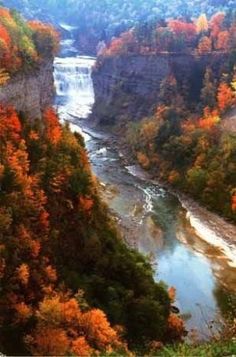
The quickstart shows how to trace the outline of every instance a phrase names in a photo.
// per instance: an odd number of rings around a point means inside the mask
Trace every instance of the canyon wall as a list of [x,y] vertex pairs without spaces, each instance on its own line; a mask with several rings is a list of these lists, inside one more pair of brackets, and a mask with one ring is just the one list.
[[43,62],[38,68],[33,70],[29,73],[24,73],[22,72],[17,74],[4,86],[0,88],[0,103],[14,106],[16,110],[29,118],[33,120],[37,119],[41,119],[43,109],[48,106],[52,105],[54,96],[54,89],[53,66],[53,59],[49,59]]
[[138,120],[153,113],[157,105],[161,82],[170,74],[174,74],[177,80],[179,87],[185,88],[186,94],[186,86],[190,97],[189,100],[197,102],[199,98],[203,77],[207,66],[210,66],[214,72],[220,74],[222,67],[227,61],[227,55],[220,53],[214,53],[200,57],[192,54],[170,53],[162,53],[154,55],[126,55],[114,57],[98,58],[97,63],[92,73],[95,95],[95,103],[91,119],[100,123],[107,124],[114,124],[118,121],[133,120]]

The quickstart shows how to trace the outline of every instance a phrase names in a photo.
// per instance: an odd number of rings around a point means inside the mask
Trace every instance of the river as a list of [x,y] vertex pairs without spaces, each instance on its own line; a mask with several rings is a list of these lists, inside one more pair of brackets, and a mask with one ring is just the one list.
[[[187,330],[197,330],[199,338],[206,338],[211,335],[211,331],[217,328],[222,312],[228,308],[227,300],[230,293],[236,293],[236,271],[235,267],[222,250],[209,244],[193,227],[190,222],[198,223],[206,234],[209,234],[199,218],[186,211],[178,198],[173,195],[149,178],[146,173],[136,166],[129,166],[122,154],[118,151],[111,136],[96,129],[87,128],[86,119],[91,112],[94,99],[91,71],[95,60],[89,57],[78,57],[70,52],[70,57],[56,58],[55,63],[56,104],[61,121],[69,121],[72,129],[83,133],[93,170],[102,184],[102,195],[117,218],[119,226],[125,237],[126,242],[148,256],[153,264],[156,281],[162,280],[169,286],[174,286],[177,290],[176,303],[185,319]],[[208,326],[213,324],[213,329]]]

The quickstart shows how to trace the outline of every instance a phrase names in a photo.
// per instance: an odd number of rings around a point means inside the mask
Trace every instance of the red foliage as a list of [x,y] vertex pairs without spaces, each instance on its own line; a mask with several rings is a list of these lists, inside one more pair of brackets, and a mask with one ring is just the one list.
[[232,206],[232,211],[236,213],[236,193],[234,193],[232,197],[231,208]]
[[0,40],[4,41],[5,44],[9,47],[9,46],[11,43],[11,39],[9,34],[7,30],[4,26],[0,24]]
[[211,37],[214,39],[216,39],[218,35],[222,28],[223,22],[225,18],[225,14],[223,12],[219,12],[212,16],[212,17],[210,21]]
[[87,213],[89,213],[91,210],[94,204],[94,202],[92,198],[84,196],[80,196],[79,200],[80,208]]
[[0,139],[3,141],[10,140],[14,142],[18,142],[20,139],[21,128],[21,124],[15,110],[13,108],[9,107],[4,107],[0,105]]
[[173,31],[176,36],[183,36],[187,41],[191,41],[196,35],[197,31],[196,26],[194,23],[190,23],[179,20],[170,20],[168,23],[168,27]]
[[49,108],[44,112],[43,119],[45,127],[45,136],[48,141],[55,145],[59,142],[62,133],[60,124],[57,116],[55,112],[52,108]]
[[182,335],[183,337],[184,329],[184,323],[182,319],[178,316],[172,313],[171,313],[168,319],[169,337],[170,335],[172,339],[176,339],[178,340]]

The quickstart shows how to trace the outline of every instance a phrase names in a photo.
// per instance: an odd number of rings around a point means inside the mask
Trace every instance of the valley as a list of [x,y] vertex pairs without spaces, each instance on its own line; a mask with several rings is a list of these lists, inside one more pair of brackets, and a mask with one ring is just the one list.
[[[154,267],[156,280],[162,280],[170,286],[174,286],[177,290],[177,305],[183,315],[187,317],[186,324],[188,330],[197,330],[200,338],[209,338],[212,332],[208,325],[212,324],[217,331],[221,318],[221,310],[225,295],[236,293],[235,266],[235,256],[232,249],[232,256],[227,257],[224,250],[211,245],[211,240],[214,235],[214,225],[209,227],[207,219],[203,219],[205,214],[195,207],[195,211],[191,212],[190,200],[186,200],[186,210],[176,196],[168,192],[162,185],[155,183],[149,175],[137,165],[132,165],[125,159],[116,142],[120,140],[99,127],[94,127],[87,120],[94,102],[94,94],[91,73],[94,62],[94,58],[73,56],[55,60],[55,77],[57,92],[56,104],[61,120],[69,122],[72,129],[83,133],[93,170],[101,183],[101,192],[111,211],[116,218],[125,238],[127,244],[134,247],[149,257]],[[235,235],[228,226],[229,235]],[[189,222],[195,222],[195,229]],[[208,238],[202,237],[208,234]]]

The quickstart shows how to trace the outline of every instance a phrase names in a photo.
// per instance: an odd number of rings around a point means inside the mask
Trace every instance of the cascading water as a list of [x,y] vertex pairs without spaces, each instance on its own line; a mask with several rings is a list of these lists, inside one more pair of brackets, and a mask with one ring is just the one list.
[[61,109],[67,116],[68,114],[72,117],[81,118],[87,118],[91,111],[94,101],[94,93],[91,75],[92,68],[95,62],[95,59],[90,57],[67,57],[65,58],[56,58],[54,65],[55,69],[54,74],[57,95],[58,97],[57,101],[59,113],[62,114]]

